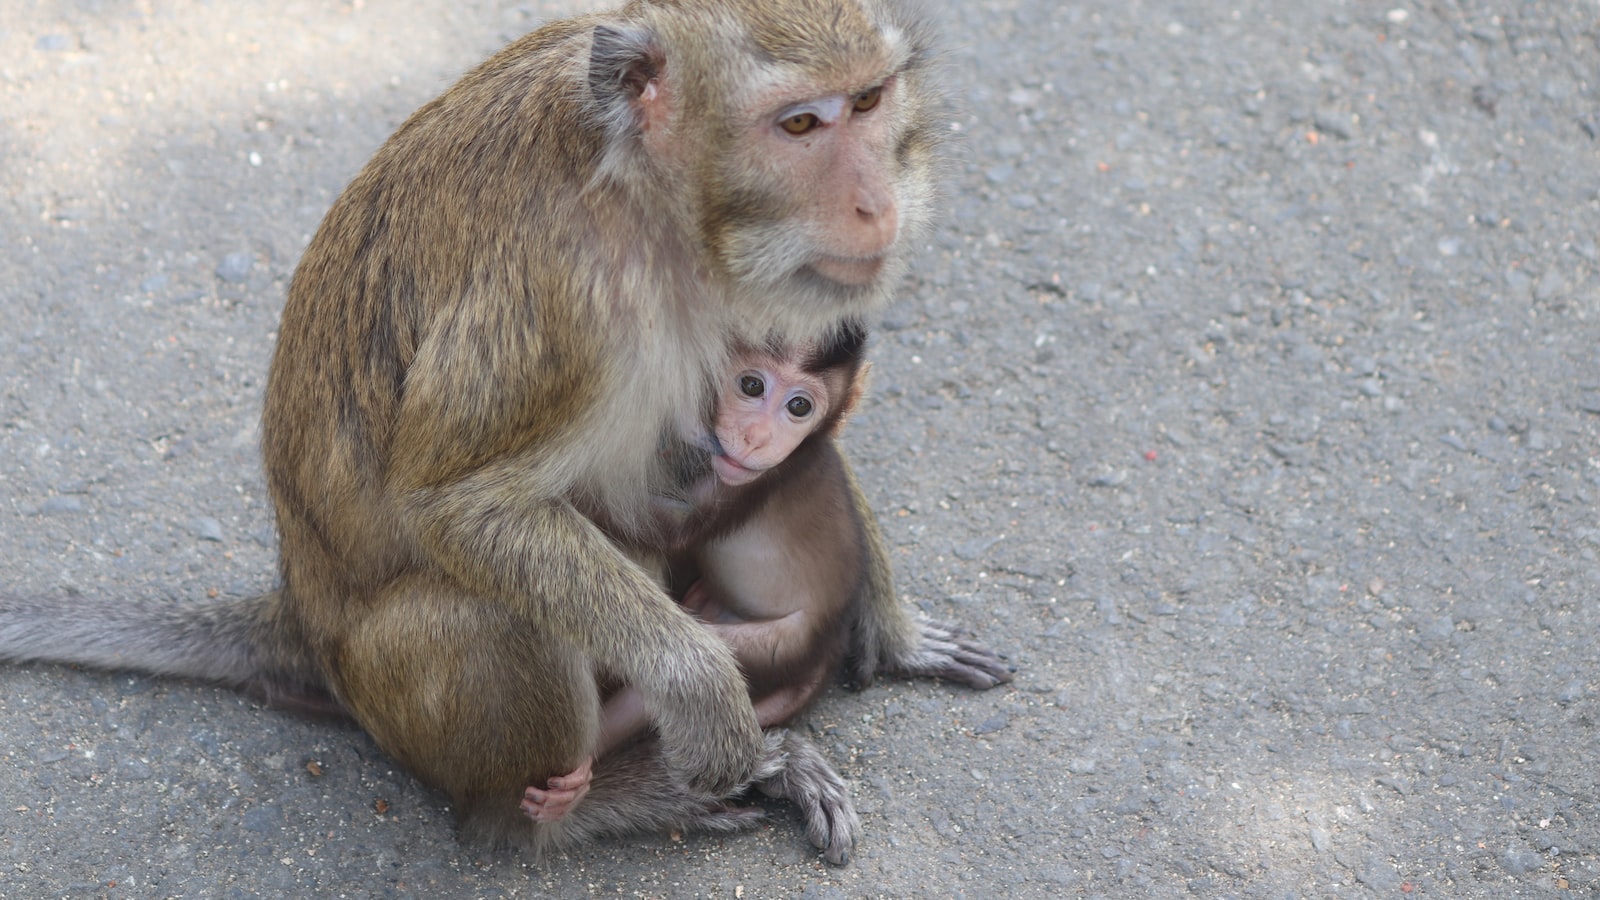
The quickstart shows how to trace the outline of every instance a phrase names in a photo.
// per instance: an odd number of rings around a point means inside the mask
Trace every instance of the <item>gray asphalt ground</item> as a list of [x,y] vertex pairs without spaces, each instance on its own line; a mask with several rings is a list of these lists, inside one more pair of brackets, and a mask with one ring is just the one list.
[[[1021,667],[1015,685],[983,694],[937,683],[883,683],[861,693],[834,691],[803,722],[849,780],[867,831],[852,866],[824,867],[779,802],[763,830],[735,837],[644,835],[538,863],[463,849],[447,808],[350,728],[294,718],[209,687],[45,666],[0,667],[0,894],[6,897],[501,896],[694,897],[1588,897],[1600,893],[1600,649],[1600,84],[1600,5],[1593,0],[938,1],[955,109],[945,214],[876,336],[874,388],[847,440],[889,535],[907,602],[968,626]],[[0,571],[6,592],[186,599],[255,593],[273,583],[273,536],[257,452],[260,391],[287,282],[303,246],[340,187],[402,118],[503,42],[581,3],[23,2],[0,8]]]

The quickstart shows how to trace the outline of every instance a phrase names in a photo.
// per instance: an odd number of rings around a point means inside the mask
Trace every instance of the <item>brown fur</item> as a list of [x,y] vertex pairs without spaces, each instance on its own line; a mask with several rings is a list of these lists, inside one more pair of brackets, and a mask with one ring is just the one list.
[[[915,85],[914,55],[870,29],[845,42],[800,49],[815,34],[814,15],[864,28],[868,20],[846,0],[815,3],[635,3],[618,15],[557,22],[506,48],[404,124],[340,197],[306,253],[291,290],[266,396],[264,453],[282,532],[283,615],[305,635],[332,691],[392,755],[455,798],[469,821],[510,827],[523,788],[574,768],[592,748],[600,677],[640,690],[660,737],[659,764],[682,780],[681,795],[719,797],[749,781],[765,751],[729,650],[687,616],[584,514],[596,510],[624,534],[644,526],[649,496],[670,481],[654,451],[672,425],[704,406],[704,387],[733,344],[775,334],[803,342],[879,302],[904,246],[894,241],[883,277],[866,286],[836,285],[798,268],[777,272],[751,258],[775,247],[800,263],[812,253],[849,254],[854,233],[875,239],[856,217],[793,199],[819,193],[776,180],[717,133],[748,127],[750,95],[728,72],[771,73],[765,55],[801,54],[799,66],[765,79],[802,99],[846,70],[877,84],[890,77]],[[927,126],[907,106],[886,109],[858,150],[874,159],[884,184],[907,187],[899,218],[915,217],[923,170],[897,160],[893,149]],[[708,31],[720,51],[705,58]]]
[[[784,724],[812,702],[838,671],[857,629],[887,627],[901,634],[922,667],[906,666],[915,674],[951,677],[981,689],[1012,679],[1002,660],[984,648],[904,617],[895,598],[880,537],[834,439],[865,387],[864,330],[847,326],[832,339],[802,355],[776,344],[739,354],[740,363],[719,382],[711,430],[721,448],[756,440],[762,458],[800,442],[753,480],[732,485],[703,470],[691,492],[694,506],[678,520],[666,519],[655,546],[636,548],[642,558],[666,557],[669,582],[708,627],[732,648],[748,682],[758,720],[764,728]],[[847,861],[859,833],[859,822],[847,796],[841,795],[828,817],[803,801],[812,835],[823,834],[825,858],[836,865]],[[602,714],[607,744],[640,728],[638,703],[613,698]],[[813,419],[787,420],[784,403],[803,392],[820,412]],[[762,393],[744,396],[738,380],[747,372],[763,380]]]
[[[761,733],[730,650],[682,611],[590,518],[596,514],[625,534],[647,527],[650,496],[672,482],[656,448],[706,408],[705,388],[735,345],[755,345],[772,335],[800,344],[879,306],[904,269],[908,239],[926,218],[935,100],[920,29],[884,0],[636,0],[620,12],[555,22],[506,47],[404,123],[338,198],[303,256],[291,286],[266,391],[262,451],[281,536],[281,589],[225,606],[0,601],[0,656],[130,668],[210,679],[293,697],[332,696],[398,760],[454,798],[469,830],[547,846],[610,831],[737,824],[716,801],[755,780],[800,802],[810,822],[828,821],[842,787],[827,766],[785,765],[789,736]],[[658,735],[596,770],[596,784],[653,786],[642,797],[607,789],[557,827],[537,827],[517,810],[523,787],[571,770],[592,748],[600,682],[629,684],[643,694]],[[895,602],[884,550],[847,469],[851,501],[865,529],[869,589],[852,636],[877,667],[913,671],[923,649],[917,625]],[[885,86],[879,109],[799,142],[772,130],[786,103]],[[826,159],[807,156],[813,145],[837,151]]]

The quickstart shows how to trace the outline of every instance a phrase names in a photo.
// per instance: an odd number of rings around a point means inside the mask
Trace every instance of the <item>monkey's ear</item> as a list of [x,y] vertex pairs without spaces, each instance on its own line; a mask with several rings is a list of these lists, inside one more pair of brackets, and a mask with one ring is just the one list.
[[595,99],[610,114],[633,119],[633,125],[643,125],[639,113],[648,111],[638,109],[634,104],[654,99],[656,89],[651,85],[663,68],[664,55],[654,33],[642,27],[597,25],[593,31],[589,67],[589,84]]
[[871,361],[863,361],[840,408],[830,432],[833,436],[839,434],[848,418],[855,412],[867,388],[872,366]]

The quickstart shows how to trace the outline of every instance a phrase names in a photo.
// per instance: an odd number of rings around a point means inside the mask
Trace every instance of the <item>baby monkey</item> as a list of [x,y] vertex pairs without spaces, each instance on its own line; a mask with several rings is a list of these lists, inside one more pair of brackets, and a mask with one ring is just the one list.
[[[848,473],[832,438],[862,395],[867,367],[864,361],[865,329],[850,323],[820,345],[796,351],[774,346],[737,352],[729,377],[715,387],[711,430],[688,440],[710,453],[709,466],[699,466],[685,489],[686,502],[658,499],[658,528],[653,546],[635,549],[643,562],[662,568],[671,593],[731,648],[746,677],[757,718],[763,728],[789,721],[817,696],[844,658],[856,607],[868,582],[865,531],[852,497]],[[522,809],[536,821],[558,821],[588,790],[592,760],[577,770],[526,791]],[[649,720],[638,692],[624,687],[603,705],[596,758],[644,732]],[[1010,680],[1009,672],[996,670],[996,681]]]
[[864,330],[851,325],[826,344],[795,355],[767,349],[741,354],[733,377],[717,388],[711,466],[714,475],[693,486],[691,500],[697,514],[669,557],[669,583],[682,603],[733,648],[749,684],[759,723],[764,727],[788,721],[819,692],[844,656],[854,605],[866,583],[865,533],[852,499],[844,463],[832,439],[861,397],[865,387]]

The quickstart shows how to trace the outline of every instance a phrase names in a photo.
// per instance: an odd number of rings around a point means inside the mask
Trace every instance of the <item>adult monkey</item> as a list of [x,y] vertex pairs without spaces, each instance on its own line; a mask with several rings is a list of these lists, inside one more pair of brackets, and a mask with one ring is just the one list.
[[[327,693],[416,775],[450,793],[468,830],[544,842],[636,827],[737,825],[711,802],[755,778],[825,816],[832,783],[774,734],[763,740],[729,649],[682,611],[590,521],[596,513],[625,529],[648,519],[649,497],[670,481],[656,448],[684,421],[702,419],[710,383],[735,344],[755,345],[773,334],[798,345],[880,305],[903,268],[908,235],[923,223],[937,130],[922,29],[885,0],[637,0],[618,13],[555,22],[512,44],[412,116],[376,154],[331,208],[293,278],[266,393],[262,450],[281,535],[281,588],[251,601],[179,607],[147,601],[100,606],[22,600],[0,603],[0,657],[64,661],[206,678],[294,697]],[[535,827],[517,808],[524,788],[573,769],[591,750],[601,679],[639,690],[660,736],[606,762],[585,805],[558,830]],[[876,597],[856,628],[858,672],[938,673],[946,658],[934,634],[895,604],[883,542],[872,534]]]
[[881,300],[902,264],[904,226],[920,219],[934,134],[920,77],[923,49],[888,8],[840,0],[769,3],[692,0],[682,3],[633,3],[619,14],[553,23],[497,55],[403,125],[337,202],[303,259],[290,294],[266,396],[264,453],[283,538],[283,610],[337,697],[393,756],[454,797],[471,827],[515,827],[523,788],[574,768],[588,755],[598,713],[598,680],[629,684],[643,696],[660,739],[659,754],[692,794],[724,795],[753,776],[764,749],[742,679],[728,650],[680,609],[590,521],[597,514],[622,531],[649,526],[649,496],[671,488],[656,447],[706,407],[709,379],[726,365],[729,345],[776,333],[801,343]]

